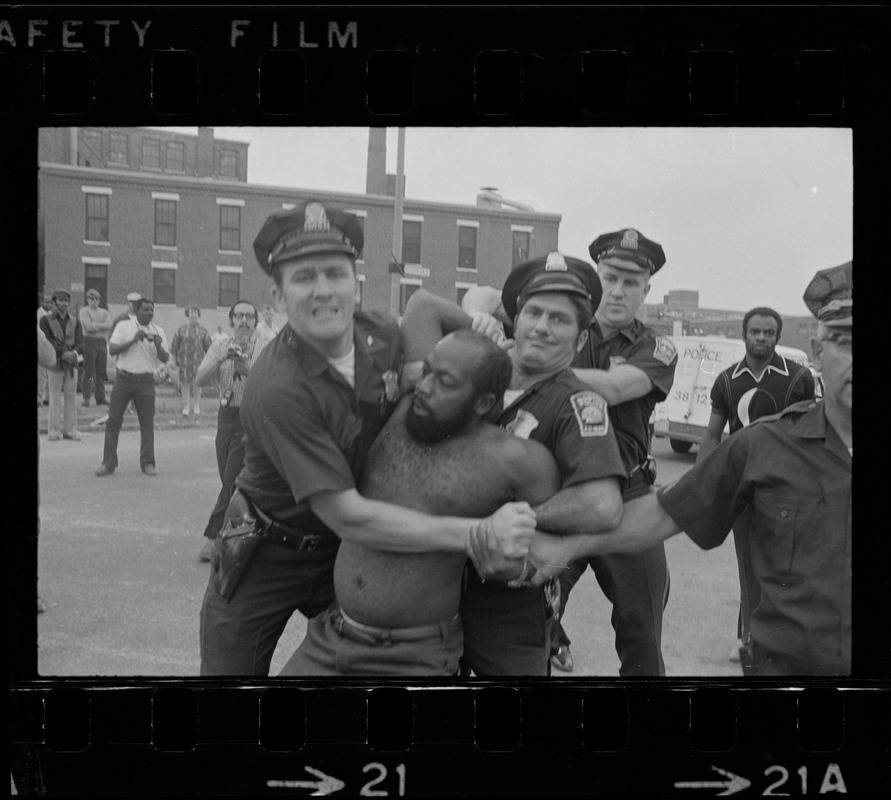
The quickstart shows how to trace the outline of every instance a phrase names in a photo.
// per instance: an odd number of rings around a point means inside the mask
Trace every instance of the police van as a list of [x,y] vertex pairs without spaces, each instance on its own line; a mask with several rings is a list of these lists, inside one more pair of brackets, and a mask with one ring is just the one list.
[[[694,444],[699,444],[705,434],[711,414],[710,391],[719,373],[746,357],[744,340],[716,337],[692,336],[671,336],[678,350],[678,361],[671,390],[666,400],[656,405],[653,416],[653,436],[667,438],[673,451],[680,453],[688,452]],[[799,349],[777,345],[776,350],[778,354],[789,360],[809,367],[809,360],[805,352]],[[724,426],[726,435],[729,426]]]

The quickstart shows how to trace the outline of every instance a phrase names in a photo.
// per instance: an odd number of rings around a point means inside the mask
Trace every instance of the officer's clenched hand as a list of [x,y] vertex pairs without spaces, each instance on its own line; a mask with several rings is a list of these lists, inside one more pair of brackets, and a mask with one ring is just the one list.
[[499,549],[504,556],[508,558],[524,557],[527,553],[535,531],[536,515],[529,504],[524,502],[512,502],[504,505],[486,519]]
[[522,573],[526,560],[522,558],[506,558],[500,548],[491,523],[491,518],[487,518],[471,531],[467,554],[471,559],[479,575],[484,579],[508,580],[517,577]]
[[494,316],[480,311],[473,311],[469,313],[472,319],[471,330],[481,333],[500,345],[505,339],[502,325]]
[[558,576],[564,570],[568,568],[568,563],[565,553],[566,541],[564,537],[555,536],[539,532],[534,538],[530,548],[528,557],[530,562],[535,566],[536,570],[530,580],[531,584],[537,586],[543,584],[551,577]]

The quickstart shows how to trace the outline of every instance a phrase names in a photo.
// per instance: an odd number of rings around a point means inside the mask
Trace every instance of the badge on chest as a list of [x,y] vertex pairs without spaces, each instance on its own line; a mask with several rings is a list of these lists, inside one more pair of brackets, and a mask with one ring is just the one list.
[[531,434],[539,425],[539,420],[531,413],[523,409],[519,409],[514,419],[505,426],[505,430],[517,437],[523,439],[529,439]]

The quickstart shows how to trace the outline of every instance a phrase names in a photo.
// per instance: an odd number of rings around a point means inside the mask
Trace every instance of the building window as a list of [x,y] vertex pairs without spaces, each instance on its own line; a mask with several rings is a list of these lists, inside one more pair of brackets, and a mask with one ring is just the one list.
[[459,225],[458,230],[458,269],[467,270],[476,270],[477,228],[463,225]]
[[160,169],[160,141],[156,139],[147,138],[142,140],[142,164],[144,168]]
[[102,165],[102,135],[100,131],[92,129],[88,129],[83,132],[81,143],[82,145],[82,150],[79,161],[80,165],[98,167]]
[[240,240],[241,208],[237,206],[225,205],[220,205],[220,244],[219,249],[223,251],[233,251],[237,252],[241,251]]
[[184,146],[182,143],[168,142],[166,150],[166,167],[168,171],[179,172],[184,172]]
[[527,231],[520,231],[514,230],[512,233],[512,259],[511,263],[512,267],[518,264],[529,260],[529,255],[531,234]]
[[422,222],[413,220],[403,220],[402,263],[421,264],[421,234]]
[[109,212],[108,195],[87,193],[85,196],[86,200],[86,241],[100,241],[105,242],[109,241]]
[[364,298],[365,279],[365,275],[361,273],[357,273],[356,306],[357,309],[362,310],[362,306]]
[[221,177],[229,177],[233,178],[237,177],[237,151],[230,149],[220,149],[220,166],[219,173]]
[[129,165],[128,150],[128,139],[127,135],[118,133],[111,133],[110,137],[109,164],[122,165]]
[[219,272],[219,291],[218,306],[222,308],[230,308],[237,302],[240,297],[240,274],[236,272]]
[[175,305],[175,286],[176,270],[168,268],[153,268],[153,301],[157,304],[166,304]]
[[414,283],[410,283],[403,281],[400,287],[400,293],[399,312],[400,316],[404,314],[407,303],[414,292],[421,288],[421,282]]
[[176,247],[176,201],[170,200],[159,200],[155,199],[155,208],[154,245]]

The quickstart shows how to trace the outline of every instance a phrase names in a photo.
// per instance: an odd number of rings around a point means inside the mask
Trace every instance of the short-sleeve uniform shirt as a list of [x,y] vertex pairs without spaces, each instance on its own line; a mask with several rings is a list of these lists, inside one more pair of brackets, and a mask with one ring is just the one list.
[[773,358],[757,380],[744,359],[720,373],[713,384],[710,395],[713,411],[729,421],[729,430],[731,435],[761,417],[777,414],[794,403],[814,399],[815,389],[813,377],[808,367],[793,362],[776,353]]
[[560,471],[562,488],[595,480],[615,476],[622,479],[626,474],[604,398],[585,385],[568,369],[552,378],[535,384],[499,413],[487,419],[521,438],[535,440],[543,444],[553,455]]
[[358,312],[354,314],[355,388],[315,349],[297,336],[290,327],[264,347],[247,377],[240,415],[245,435],[245,464],[236,484],[257,506],[277,522],[307,534],[331,532],[311,510],[307,498],[321,491],[342,491],[356,487],[367,452],[398,401],[397,374],[403,349],[397,322],[381,314]]
[[642,397],[609,407],[609,412],[627,474],[645,461],[650,449],[649,420],[656,404],[664,400],[671,388],[677,363],[677,349],[670,337],[659,335],[636,318],[631,326],[620,330],[605,341],[596,319],[590,326],[588,339],[582,351],[576,355],[573,367],[607,370],[612,366],[626,363],[644,371],[652,385],[650,392]]
[[802,666],[808,674],[847,675],[851,669],[851,559],[852,537],[851,512],[852,457],[836,432],[827,423],[822,403],[802,402],[775,416],[764,418],[727,439],[674,484],[657,491],[657,498],[670,516],[701,548],[710,549],[723,543],[737,516],[748,507],[752,519],[745,532],[749,538],[750,568],[763,594],[751,618],[751,635],[757,647]]

